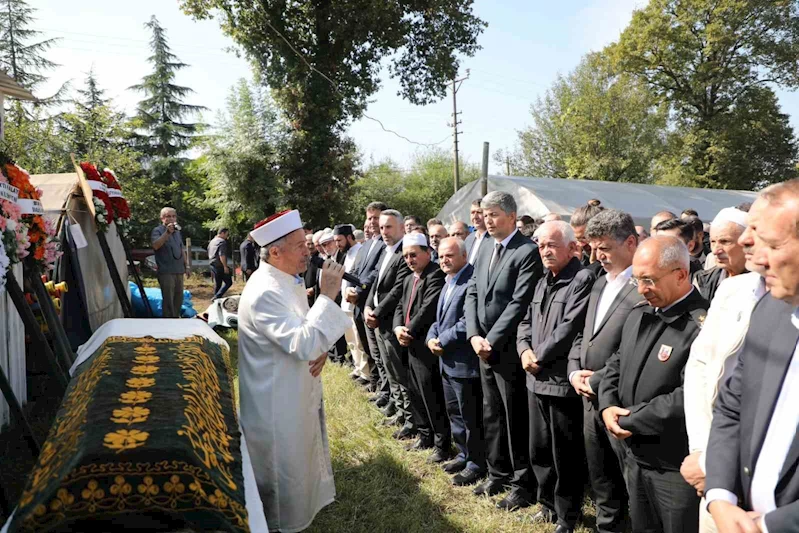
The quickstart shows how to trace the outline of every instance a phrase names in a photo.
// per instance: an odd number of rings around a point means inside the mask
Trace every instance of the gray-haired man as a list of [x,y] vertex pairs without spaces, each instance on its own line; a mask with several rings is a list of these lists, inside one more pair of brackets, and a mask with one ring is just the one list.
[[177,214],[175,208],[165,207],[161,210],[160,217],[162,224],[153,229],[151,233],[151,243],[155,253],[155,257],[158,270],[158,280],[162,293],[164,318],[179,318],[183,301],[183,278],[188,272],[188,261],[183,243],[180,227],[177,223]]

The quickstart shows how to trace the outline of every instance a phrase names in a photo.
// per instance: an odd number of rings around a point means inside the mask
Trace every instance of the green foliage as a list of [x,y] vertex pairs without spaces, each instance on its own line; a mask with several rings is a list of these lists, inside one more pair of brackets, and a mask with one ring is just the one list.
[[141,83],[130,88],[144,94],[144,99],[137,105],[137,113],[133,123],[136,129],[143,131],[136,137],[139,151],[151,157],[167,158],[180,156],[190,145],[201,124],[181,121],[206,109],[201,106],[185,104],[183,99],[194,91],[189,88],[174,84],[176,73],[189,65],[179,61],[171,51],[166,38],[166,32],[154,15],[149,21],[144,26],[152,31],[152,37],[150,43],[152,54],[147,60],[153,65],[153,71],[144,77]]
[[56,44],[57,39],[48,39],[32,43],[41,32],[34,30],[29,27],[34,20],[33,15],[36,10],[28,6],[24,0],[0,0],[0,70],[4,71],[25,88],[32,91],[48,79],[42,72],[53,69],[57,65],[42,55]]
[[[647,182],[652,180],[652,163],[664,149],[667,116],[665,106],[659,106],[646,86],[627,75],[616,73],[606,55],[599,53],[587,55],[577,68],[567,76],[559,76],[547,93],[531,107],[532,126],[519,132],[519,146],[511,160],[511,174],[612,181]],[[504,156],[500,153],[498,162],[505,166]]]
[[[2,145],[2,152],[7,154],[16,162],[32,174],[43,173],[74,172],[69,156],[70,152],[70,140],[68,136],[62,135],[58,120],[47,116],[42,107],[33,108],[28,118],[6,123],[5,135]],[[22,116],[22,109],[18,102],[14,102],[18,111]]]
[[[404,171],[389,159],[369,166],[361,177],[353,183],[345,217],[341,219],[362,228],[365,217],[365,209],[369,202],[380,200],[405,215],[417,215],[425,222],[436,215],[453,193],[453,172],[454,160],[452,156],[442,150],[431,150],[417,154],[409,171]],[[478,165],[461,162],[460,184],[464,185],[479,178],[480,172]]]
[[231,90],[227,103],[227,110],[218,117],[218,132],[207,139],[205,154],[198,162],[201,168],[208,176],[209,186],[203,204],[216,212],[216,219],[205,223],[210,228],[229,227],[234,235],[244,236],[255,222],[275,212],[283,205],[279,176],[279,160],[281,147],[285,144],[286,126],[279,118],[271,99],[256,87],[252,87],[244,78]]
[[674,113],[678,137],[670,140],[669,154],[659,162],[661,181],[711,187],[742,187],[749,184],[758,186],[792,177],[788,170],[795,163],[796,151],[793,134],[779,110],[773,94],[765,84],[774,84],[791,88],[799,87],[799,4],[791,0],[651,0],[647,7],[635,12],[631,22],[612,51],[620,69],[641,78]]
[[275,98],[292,130],[281,169],[286,204],[300,209],[304,217],[316,225],[326,224],[340,214],[335,211],[345,204],[357,161],[355,145],[341,134],[351,119],[360,117],[370,98],[380,87],[379,75],[384,61],[388,63],[389,74],[400,80],[402,96],[415,103],[422,104],[444,97],[448,83],[458,71],[459,55],[472,56],[478,48],[476,38],[486,25],[472,13],[472,0],[427,1],[412,3],[390,3],[361,0],[342,2],[328,0],[287,3],[281,0],[267,0],[255,6],[248,0],[183,0],[179,3],[185,12],[200,19],[218,15],[224,31],[234,39],[253,61]]

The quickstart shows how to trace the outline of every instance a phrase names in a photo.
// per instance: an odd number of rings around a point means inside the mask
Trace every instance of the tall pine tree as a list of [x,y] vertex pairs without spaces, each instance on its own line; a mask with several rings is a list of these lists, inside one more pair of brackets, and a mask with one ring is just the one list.
[[153,66],[153,72],[145,76],[140,84],[135,85],[130,88],[143,93],[145,98],[138,104],[134,124],[141,133],[137,136],[140,150],[145,154],[153,158],[174,158],[180,156],[190,145],[194,136],[202,124],[182,121],[187,118],[195,115],[207,108],[184,103],[184,99],[194,91],[190,88],[174,84],[177,72],[189,66],[179,61],[176,55],[172,53],[167,41],[165,30],[154,15],[145,25],[152,33],[150,44],[152,55],[147,59]]
[[15,79],[20,85],[32,91],[48,79],[42,72],[52,69],[58,65],[44,57],[44,53],[56,43],[58,39],[48,39],[35,42],[41,32],[30,29],[35,9],[28,6],[24,0],[0,0],[0,68]]
[[[141,83],[130,88],[145,95],[137,107],[137,113],[130,123],[135,131],[131,143],[142,156],[141,162],[147,174],[144,179],[133,187],[147,196],[149,202],[159,206],[172,206],[178,211],[184,235],[203,241],[207,236],[202,223],[213,215],[213,211],[200,209],[198,198],[202,197],[207,186],[204,175],[197,171],[198,165],[193,164],[184,157],[186,150],[191,147],[197,132],[205,126],[201,123],[185,121],[207,108],[185,103],[185,99],[193,90],[175,83],[176,73],[189,66],[179,60],[169,47],[165,30],[156,19],[154,15],[145,25],[152,33],[150,44],[152,54],[148,59],[154,70],[142,79]],[[153,222],[157,222],[158,212],[153,211]]]

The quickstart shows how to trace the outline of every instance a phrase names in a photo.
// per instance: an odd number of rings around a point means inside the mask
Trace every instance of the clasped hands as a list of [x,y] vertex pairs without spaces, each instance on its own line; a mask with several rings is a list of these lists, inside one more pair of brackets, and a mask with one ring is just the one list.
[[365,323],[369,328],[373,329],[377,328],[379,324],[379,320],[374,314],[373,310],[369,307],[365,307],[364,312],[364,319]]
[[408,328],[404,326],[399,326],[394,329],[395,334],[401,346],[405,347],[409,346],[414,339],[410,334]]
[[491,355],[492,347],[490,343],[484,338],[479,336],[474,336],[470,338],[470,343],[474,351],[483,361],[487,361]]
[[589,380],[594,373],[592,370],[580,370],[572,373],[571,379],[571,383],[578,395],[591,399],[595,398],[596,395],[591,386]]
[[439,339],[437,338],[433,338],[428,341],[427,346],[430,351],[435,355],[440,357],[440,356],[444,355],[444,350]]
[[611,434],[615,438],[619,440],[623,440],[633,435],[631,432],[620,427],[619,422],[620,417],[630,415],[631,411],[627,409],[616,406],[611,406],[602,411],[602,418],[605,424],[606,428]]
[[708,505],[708,509],[712,516],[719,533],[762,533],[761,522],[762,514],[754,511],[747,511],[725,500],[714,500]]
[[541,371],[541,367],[539,364],[538,359],[532,349],[527,349],[522,352],[521,357],[521,362],[524,370],[529,373],[533,375],[537,375]]

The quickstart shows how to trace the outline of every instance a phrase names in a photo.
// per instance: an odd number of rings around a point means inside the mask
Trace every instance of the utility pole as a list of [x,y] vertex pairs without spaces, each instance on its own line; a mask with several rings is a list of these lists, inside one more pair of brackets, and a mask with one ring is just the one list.
[[452,114],[453,120],[452,124],[447,124],[453,127],[454,147],[454,190],[456,194],[460,187],[459,164],[458,137],[459,132],[457,127],[462,123],[458,118],[459,113],[457,110],[457,100],[456,96],[462,82],[469,78],[469,69],[467,69],[467,75],[462,78],[452,80],[453,112]]
[[488,173],[489,151],[489,142],[484,142],[483,145],[482,163],[481,172],[481,196],[487,195],[488,191]]
[[510,159],[508,154],[506,153],[505,159],[506,165],[506,175],[509,176],[511,175],[510,168]]

